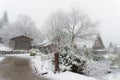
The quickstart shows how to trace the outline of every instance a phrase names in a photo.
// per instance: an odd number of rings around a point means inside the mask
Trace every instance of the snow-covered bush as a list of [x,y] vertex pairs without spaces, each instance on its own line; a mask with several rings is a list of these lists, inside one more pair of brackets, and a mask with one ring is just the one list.
[[114,58],[112,61],[112,65],[119,66],[120,68],[120,54],[119,54],[115,57]]
[[40,50],[38,49],[31,49],[31,51],[30,49],[28,53],[30,54],[30,56],[34,56],[40,53]]
[[92,59],[93,54],[92,54],[91,50],[86,48],[86,50],[85,48],[83,52],[82,52],[85,58],[89,60]]
[[35,53],[30,53],[30,56],[35,56],[37,54]]
[[77,52],[77,54],[81,54],[88,60],[92,60],[96,61],[105,60],[105,56],[104,58],[103,54],[93,54],[92,50],[88,48],[82,48],[78,51],[80,52]]
[[103,55],[98,55],[100,54],[96,55],[93,54],[92,58],[94,61],[98,61],[103,60],[105,59]]
[[92,60],[96,61],[105,60],[105,56],[104,58],[103,54],[93,54],[92,50],[88,48],[83,48],[79,51],[78,55],[80,53],[81,54],[88,60]]
[[67,47],[66,46],[62,52],[61,52],[59,56],[60,56],[60,67],[62,71],[66,71],[67,70],[77,73],[84,74],[83,71],[85,67],[86,63],[86,61],[83,56],[79,54],[79,55],[75,53],[75,51],[71,48]]
[[87,61],[85,70],[84,71],[85,74],[91,76],[99,77],[110,72],[111,71],[110,68],[110,63],[107,61],[96,61],[90,60],[88,61]]

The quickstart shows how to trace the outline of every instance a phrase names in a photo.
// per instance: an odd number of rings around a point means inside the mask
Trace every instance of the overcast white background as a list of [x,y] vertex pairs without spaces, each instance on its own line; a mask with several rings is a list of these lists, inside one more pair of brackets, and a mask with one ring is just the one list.
[[100,32],[103,39],[104,43],[108,45],[110,41],[111,42],[116,43],[116,44],[120,44],[120,0],[0,0],[0,18],[5,10],[7,10],[8,11],[9,19],[12,23],[16,19],[18,14],[26,14],[32,18],[35,22],[38,27],[42,27],[44,21],[49,14],[54,11],[58,9],[62,9],[66,10],[71,8],[69,7],[76,5],[80,6],[83,11],[88,14],[93,21],[102,21],[100,25],[98,26],[99,32]]

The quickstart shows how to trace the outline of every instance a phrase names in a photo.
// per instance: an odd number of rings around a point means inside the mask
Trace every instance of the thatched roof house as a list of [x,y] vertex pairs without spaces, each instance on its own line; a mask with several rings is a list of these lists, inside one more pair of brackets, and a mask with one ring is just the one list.
[[103,41],[100,35],[98,35],[97,34],[96,39],[93,45],[92,50],[93,48],[93,53],[106,53],[107,51],[105,48]]
[[107,48],[106,50],[102,37],[101,38],[100,34],[96,35],[95,35],[91,37],[91,40],[85,40],[77,41],[78,48],[79,47],[84,47],[85,46],[93,51],[93,53],[106,53],[107,52]]

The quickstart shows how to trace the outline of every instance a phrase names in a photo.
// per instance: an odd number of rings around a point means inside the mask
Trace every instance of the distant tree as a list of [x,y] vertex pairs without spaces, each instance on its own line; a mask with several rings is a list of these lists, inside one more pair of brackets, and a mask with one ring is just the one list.
[[3,26],[8,24],[9,23],[8,16],[8,12],[6,10],[3,14],[2,20],[1,18],[0,21],[0,28]]
[[9,23],[11,24],[5,26],[1,28],[1,34],[3,38],[4,41],[8,44],[10,38],[17,36],[24,35],[25,35],[34,39],[33,43],[35,43],[41,41],[42,37],[43,37],[40,31],[36,26],[33,20],[29,17],[25,15],[19,15],[17,20],[13,23]]
[[109,48],[113,48],[113,44],[110,42],[109,44]]
[[56,49],[57,48],[62,44],[66,42],[64,41],[68,41],[64,39],[66,39],[67,36],[68,38],[67,33],[65,30],[65,27],[64,29],[67,20],[65,19],[67,19],[66,14],[65,12],[60,10],[61,11],[58,11],[54,13],[51,14],[45,22],[44,28],[45,26],[45,32],[43,33],[45,33],[47,38],[52,42],[53,42],[57,45]]
[[6,10],[3,15],[3,18],[4,24],[8,24],[9,23],[8,16],[8,12]]
[[1,18],[0,21],[0,29],[3,25],[2,19]]

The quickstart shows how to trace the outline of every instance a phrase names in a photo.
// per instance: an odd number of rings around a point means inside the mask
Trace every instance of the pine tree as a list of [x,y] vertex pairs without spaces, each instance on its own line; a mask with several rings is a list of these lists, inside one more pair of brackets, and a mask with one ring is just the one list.
[[8,24],[9,22],[8,18],[8,14],[6,10],[3,14],[2,20],[1,18],[0,21],[0,28],[3,26]]
[[3,19],[4,25],[9,23],[8,16],[8,12],[6,10],[3,15]]
[[59,56],[60,56],[60,62],[61,70],[64,71],[68,70],[69,71],[81,74],[84,74],[84,70],[86,65],[86,59],[81,55],[83,54],[79,55],[73,51],[70,47],[65,47],[63,51],[61,52]]

